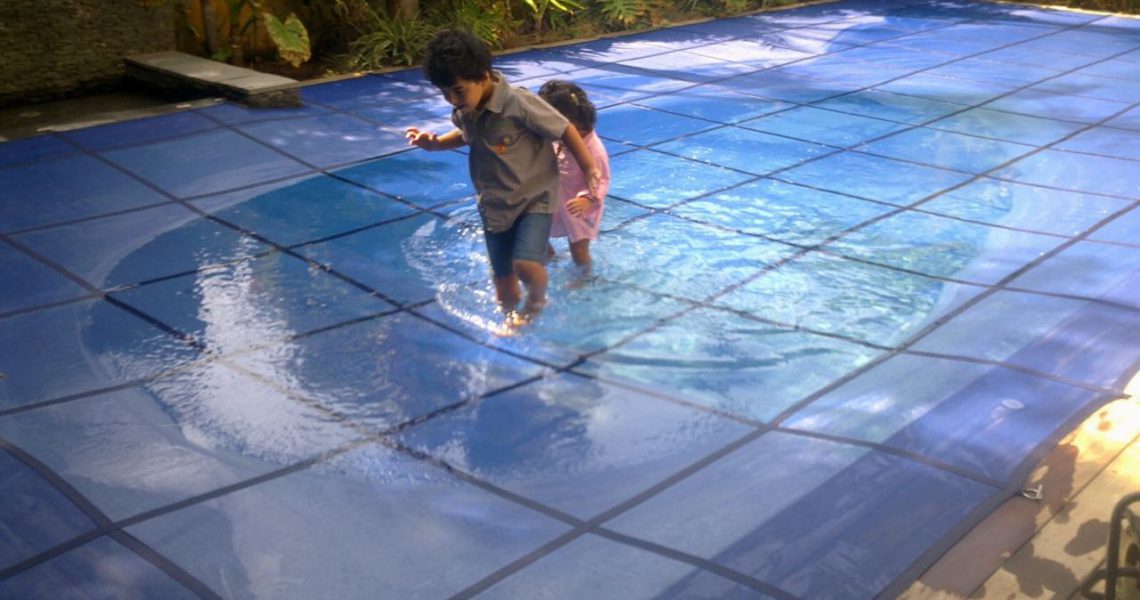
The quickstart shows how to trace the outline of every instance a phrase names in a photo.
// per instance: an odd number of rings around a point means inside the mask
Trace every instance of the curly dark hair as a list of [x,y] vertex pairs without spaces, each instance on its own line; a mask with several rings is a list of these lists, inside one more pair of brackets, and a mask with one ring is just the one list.
[[551,80],[546,82],[541,86],[538,95],[562,114],[584,135],[594,131],[597,119],[597,113],[595,107],[584,90],[572,82],[561,80]]
[[441,88],[453,86],[460,79],[471,81],[480,81],[491,72],[492,56],[488,46],[471,32],[459,29],[445,29],[436,33],[427,45],[423,65],[423,72],[433,85]]

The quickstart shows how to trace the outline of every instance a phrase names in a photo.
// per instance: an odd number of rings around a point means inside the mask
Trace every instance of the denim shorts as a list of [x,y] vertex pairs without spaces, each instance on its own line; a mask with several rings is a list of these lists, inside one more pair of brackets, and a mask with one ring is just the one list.
[[545,264],[548,243],[552,222],[552,215],[541,213],[524,213],[517,218],[515,222],[508,230],[497,233],[484,233],[488,254],[494,275],[500,277],[509,275],[514,271],[513,260],[524,260]]

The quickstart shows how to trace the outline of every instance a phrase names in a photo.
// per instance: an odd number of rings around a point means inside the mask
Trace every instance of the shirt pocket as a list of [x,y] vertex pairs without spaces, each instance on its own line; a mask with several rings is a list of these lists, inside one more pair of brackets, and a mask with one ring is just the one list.
[[486,145],[497,153],[502,154],[515,145],[528,133],[526,129],[522,127],[512,119],[502,118],[491,122],[484,132],[483,138]]

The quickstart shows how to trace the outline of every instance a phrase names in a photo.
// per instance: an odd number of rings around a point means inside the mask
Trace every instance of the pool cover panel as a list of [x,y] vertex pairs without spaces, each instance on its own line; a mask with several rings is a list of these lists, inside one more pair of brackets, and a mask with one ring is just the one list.
[[17,598],[673,598],[893,598],[975,524],[1019,490],[1035,462],[1080,420],[1120,393],[1140,363],[1140,23],[1132,19],[1000,4],[907,0],[841,1],[510,54],[495,61],[511,81],[534,90],[549,78],[577,81],[595,101],[614,176],[589,276],[573,267],[563,240],[554,240],[549,306],[529,328],[507,331],[497,314],[466,152],[429,153],[406,148],[403,127],[448,128],[448,106],[416,69],[305,86],[302,108],[256,110],[230,103],[0,144],[0,464],[0,596]]

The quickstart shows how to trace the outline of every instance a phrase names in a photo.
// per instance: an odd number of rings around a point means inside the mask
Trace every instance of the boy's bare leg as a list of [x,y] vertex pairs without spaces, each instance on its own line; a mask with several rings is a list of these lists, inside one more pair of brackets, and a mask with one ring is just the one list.
[[[493,281],[496,289],[496,294],[500,307],[504,314],[508,314],[515,311],[521,298],[521,292],[519,282],[519,277],[515,272],[508,275],[500,277],[493,277]],[[517,271],[517,261],[516,263],[516,273]]]
[[548,274],[544,265],[538,262],[525,260],[515,260],[514,266],[519,278],[526,287],[527,295],[523,310],[523,316],[533,316],[538,314],[546,304],[546,292],[548,284]]

